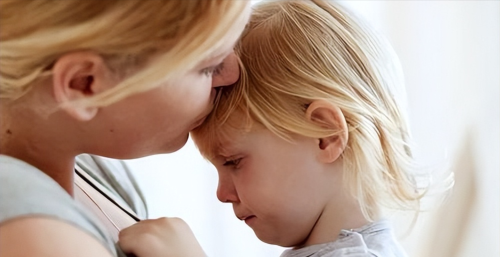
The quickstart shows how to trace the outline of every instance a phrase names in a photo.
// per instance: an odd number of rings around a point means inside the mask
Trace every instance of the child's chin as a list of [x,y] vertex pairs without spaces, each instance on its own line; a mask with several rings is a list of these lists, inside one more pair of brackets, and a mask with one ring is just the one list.
[[268,244],[275,245],[288,248],[293,247],[295,247],[300,244],[294,242],[285,236],[277,235],[269,236],[271,235],[260,235],[254,230],[255,233],[259,240],[263,242]]

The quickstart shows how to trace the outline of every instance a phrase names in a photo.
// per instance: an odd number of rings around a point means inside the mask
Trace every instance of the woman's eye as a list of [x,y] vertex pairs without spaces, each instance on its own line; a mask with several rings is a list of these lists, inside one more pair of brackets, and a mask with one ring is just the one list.
[[201,70],[201,73],[207,76],[210,76],[219,75],[223,68],[223,64],[224,64],[223,62],[217,65],[205,68]]
[[230,159],[225,161],[223,165],[224,166],[237,166],[240,162],[242,158],[239,158],[235,159]]

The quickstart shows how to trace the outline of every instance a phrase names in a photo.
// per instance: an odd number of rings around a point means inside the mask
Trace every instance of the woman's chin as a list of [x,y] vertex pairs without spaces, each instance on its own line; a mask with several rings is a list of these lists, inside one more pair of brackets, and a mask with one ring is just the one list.
[[175,152],[182,148],[187,142],[189,137],[189,132],[185,131],[174,138],[170,138],[164,143],[160,145],[156,143],[147,145],[138,146],[134,148],[130,149],[121,149],[124,151],[119,151],[107,152],[92,152],[92,153],[110,158],[123,159],[133,159],[145,157],[153,155],[162,154],[166,154]]
[[163,153],[172,153],[177,151],[183,147],[187,142],[189,137],[189,132],[184,133],[186,134],[180,135],[174,140],[173,140],[167,145],[166,146]]
[[191,131],[195,129],[201,125],[202,125],[205,120],[207,116],[205,116],[195,122],[193,124],[190,128],[189,131]]

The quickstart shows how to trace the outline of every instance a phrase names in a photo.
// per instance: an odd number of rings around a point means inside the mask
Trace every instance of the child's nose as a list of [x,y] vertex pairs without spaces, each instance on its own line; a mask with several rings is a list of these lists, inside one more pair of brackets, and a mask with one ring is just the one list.
[[219,181],[217,191],[217,196],[218,200],[224,203],[232,203],[239,202],[239,198],[235,187],[233,182],[231,178],[227,176],[219,176]]

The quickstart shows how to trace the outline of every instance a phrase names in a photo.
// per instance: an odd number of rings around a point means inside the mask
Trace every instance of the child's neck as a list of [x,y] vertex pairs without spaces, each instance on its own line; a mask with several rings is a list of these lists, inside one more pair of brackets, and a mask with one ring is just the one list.
[[[357,201],[352,196],[339,199],[333,198],[331,202],[326,206],[309,236],[304,243],[296,248],[301,248],[306,246],[332,242],[337,239],[341,230],[344,229],[349,230],[359,228],[369,223],[369,221],[364,217]],[[379,219],[378,215],[374,219]]]

